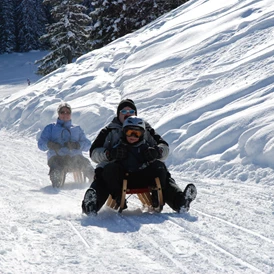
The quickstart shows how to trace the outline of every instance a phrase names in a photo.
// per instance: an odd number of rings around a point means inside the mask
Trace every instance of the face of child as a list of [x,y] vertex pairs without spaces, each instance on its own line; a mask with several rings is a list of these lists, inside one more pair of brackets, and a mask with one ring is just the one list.
[[134,143],[139,142],[140,138],[143,134],[143,131],[138,129],[137,129],[128,128],[125,130],[126,140],[129,144],[133,144]]
[[127,142],[131,144],[135,143],[139,141],[139,138],[135,136],[126,136],[126,138]]

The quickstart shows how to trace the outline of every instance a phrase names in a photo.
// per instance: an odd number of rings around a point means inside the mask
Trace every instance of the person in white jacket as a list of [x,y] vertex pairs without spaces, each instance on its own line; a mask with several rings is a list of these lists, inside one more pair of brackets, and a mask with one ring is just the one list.
[[82,155],[82,151],[87,151],[90,149],[91,143],[87,138],[80,126],[72,125],[71,116],[72,111],[71,106],[67,103],[63,103],[58,106],[57,112],[58,114],[57,122],[47,125],[43,130],[38,141],[38,148],[43,151],[47,151],[48,165],[50,169],[49,174],[53,187],[59,187],[62,179],[62,173],[65,169],[70,170],[79,170],[83,171],[85,176],[91,180],[93,179],[94,171],[90,161]]

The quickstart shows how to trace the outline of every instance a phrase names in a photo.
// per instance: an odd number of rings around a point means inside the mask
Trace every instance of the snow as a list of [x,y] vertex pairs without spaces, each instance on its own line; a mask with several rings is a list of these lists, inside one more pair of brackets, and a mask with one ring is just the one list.
[[[82,56],[75,63],[67,65],[42,78],[34,74],[34,61],[44,56],[43,52],[0,55],[0,97],[1,201],[0,273],[193,273],[274,273],[274,166],[273,162],[274,144],[274,4],[273,0],[251,1],[192,0],[141,29],[117,40],[105,47]],[[63,188],[58,190],[52,188],[49,179],[45,153],[38,150],[36,141],[44,126],[56,120],[56,109],[60,102],[67,101],[73,106],[73,123],[80,124],[92,142],[101,128],[108,124],[116,113],[117,104],[124,98],[132,98],[136,103],[139,116],[144,118],[169,142],[171,151],[166,163],[173,177],[182,189],[189,183],[194,183],[198,190],[198,197],[192,204],[189,213],[176,214],[166,205],[161,214],[141,212],[139,199],[132,197],[128,200],[129,208],[120,215],[105,206],[96,217],[88,217],[81,214],[81,202],[84,194],[89,185],[77,183],[69,176]],[[28,87],[27,78],[32,82]]]

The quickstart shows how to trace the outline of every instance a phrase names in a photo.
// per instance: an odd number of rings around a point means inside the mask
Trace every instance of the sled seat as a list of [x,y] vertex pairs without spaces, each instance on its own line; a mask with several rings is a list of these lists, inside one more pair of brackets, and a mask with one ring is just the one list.
[[[127,178],[128,174],[127,173],[125,177],[123,180],[123,185],[121,199],[120,206],[116,204],[116,202],[112,197],[110,194],[108,198],[106,205],[114,209],[118,210],[119,213],[121,213],[125,206],[126,199],[126,195],[129,194],[136,194],[144,207],[150,207],[154,209],[155,211],[160,212],[162,211],[164,203],[163,200],[163,195],[161,186],[160,181],[158,177],[155,178],[155,182],[156,186],[154,187],[131,189],[127,188],[127,184],[128,182]],[[152,198],[152,191],[157,191],[158,206],[157,207],[153,207]]]

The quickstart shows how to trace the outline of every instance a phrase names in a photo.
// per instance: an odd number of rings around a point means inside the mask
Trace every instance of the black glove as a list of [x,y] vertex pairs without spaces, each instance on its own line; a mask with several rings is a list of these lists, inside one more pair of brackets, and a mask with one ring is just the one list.
[[73,142],[69,141],[69,142],[64,143],[64,146],[68,148],[69,150],[76,149],[80,149],[80,144],[77,142]]
[[158,158],[160,158],[160,157],[159,153],[160,154],[157,148],[153,147],[148,147],[148,148],[144,150],[144,157],[147,162],[151,162]]
[[156,149],[158,153],[157,159],[158,159],[162,158],[163,150],[163,148],[158,146],[154,146],[155,150]]
[[47,146],[49,149],[56,150],[56,151],[60,149],[62,147],[61,144],[55,142],[49,141],[47,144]]
[[123,146],[119,145],[121,146],[118,146],[112,149],[109,154],[110,158],[110,159],[115,160],[121,160],[127,158],[128,154],[126,147],[122,145]]

